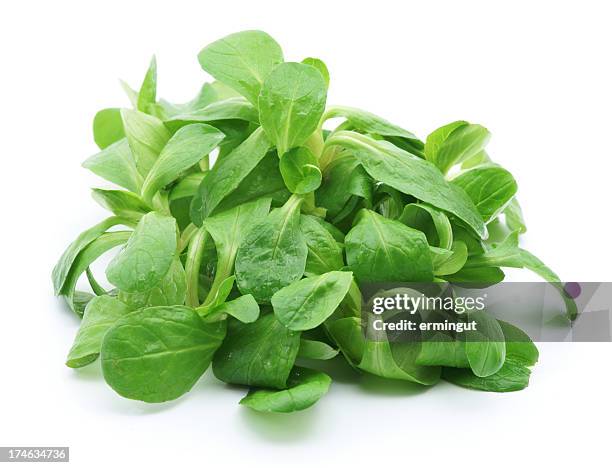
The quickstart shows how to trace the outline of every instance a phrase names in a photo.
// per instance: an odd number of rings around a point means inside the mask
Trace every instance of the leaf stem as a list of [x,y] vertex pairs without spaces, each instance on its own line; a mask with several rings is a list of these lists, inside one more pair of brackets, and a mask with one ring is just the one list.
[[199,307],[199,276],[203,253],[206,244],[211,238],[207,231],[203,227],[198,229],[192,237],[188,247],[187,256],[185,263],[185,270],[187,281],[186,305],[193,307]]

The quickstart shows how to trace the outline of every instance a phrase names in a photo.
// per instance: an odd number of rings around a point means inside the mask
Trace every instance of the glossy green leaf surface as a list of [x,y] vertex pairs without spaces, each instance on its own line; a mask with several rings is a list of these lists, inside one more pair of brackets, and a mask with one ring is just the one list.
[[117,299],[110,296],[99,296],[93,298],[86,306],[81,323],[73,344],[68,354],[66,365],[75,368],[82,367],[96,360],[100,353],[103,338],[106,333],[117,321],[125,316],[130,312],[130,308],[122,302]]
[[276,41],[266,33],[261,31],[242,31],[225,37],[214,42],[202,49],[198,56],[199,62],[203,69],[218,80],[231,87],[248,99],[252,103],[257,105],[257,101],[263,82],[274,68],[283,61],[282,50]]
[[159,283],[168,271],[175,257],[177,246],[177,228],[175,218],[161,215],[155,212],[151,212],[141,218],[126,246],[109,264],[106,271],[109,281],[120,289],[127,292],[143,292],[149,290]]
[[227,337],[215,355],[213,363],[213,370],[216,377],[225,382],[230,383],[281,389],[286,388],[288,378],[298,352],[300,341],[299,332],[295,332],[288,329],[277,320],[273,314],[262,315],[255,323],[246,324],[233,320],[228,323]]
[[152,203],[153,197],[157,191],[177,178],[185,171],[196,164],[217,147],[224,138],[224,134],[215,128],[204,124],[193,124],[180,128],[170,139],[151,168],[143,184],[142,191],[142,196],[145,201]]
[[388,219],[370,210],[362,210],[359,215],[356,224],[346,236],[345,241],[347,264],[359,281],[367,281],[371,282],[382,281],[430,281],[433,277],[433,267],[426,237],[422,232],[412,229],[397,221]]
[[321,397],[327,393],[331,383],[331,378],[326,374],[309,369],[296,367],[292,372],[288,381],[288,389],[275,391],[262,389],[263,390],[254,390],[241,400],[240,404],[261,412],[270,412],[287,413],[304,410],[316,403]]
[[94,140],[100,149],[104,149],[114,143],[125,137],[121,115],[119,108],[107,108],[96,113],[93,123],[93,130]]
[[260,122],[268,137],[277,148],[281,156],[290,149],[304,144],[310,135],[314,132],[325,109],[327,87],[323,77],[317,69],[309,65],[289,62],[277,66],[266,79],[262,88],[259,100]]
[[338,132],[331,142],[352,149],[356,158],[373,178],[386,184],[406,194],[411,195],[438,208],[453,214],[470,226],[480,237],[486,237],[486,229],[479,213],[471,200],[463,190],[447,182],[440,171],[432,164],[396,147],[388,142],[376,140],[351,132]]
[[517,185],[512,175],[506,170],[498,166],[480,166],[461,173],[456,177],[452,179],[452,183],[462,188],[469,196],[482,216],[484,221],[488,222],[494,218],[505,208],[516,193],[517,189]]
[[313,329],[325,321],[335,310],[348,292],[352,279],[352,272],[332,271],[321,275],[303,279],[276,292],[272,297],[271,302],[276,316],[279,321],[291,330],[299,331]]
[[225,322],[210,324],[204,323],[193,309],[183,306],[146,308],[129,314],[115,324],[104,336],[101,353],[102,369],[105,380],[116,392],[125,397],[152,403],[174,400],[190,390],[208,367],[225,334]]
[[240,184],[266,155],[270,148],[270,144],[262,130],[256,130],[247,140],[215,164],[212,170],[208,172],[201,183],[198,193],[194,198],[191,208],[191,215],[193,222],[197,225],[201,225],[205,218],[209,216],[227,195],[240,186]]
[[243,294],[252,294],[258,302],[268,303],[276,292],[282,288],[301,278],[304,274],[308,249],[306,242],[300,228],[300,217],[299,208],[301,200],[297,198],[292,198],[281,208],[274,210],[259,222],[255,223],[243,240],[238,250],[235,265],[237,284]]

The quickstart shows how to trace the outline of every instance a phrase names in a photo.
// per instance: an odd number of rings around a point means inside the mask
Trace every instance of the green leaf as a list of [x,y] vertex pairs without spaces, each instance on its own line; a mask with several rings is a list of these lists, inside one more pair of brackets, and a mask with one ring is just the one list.
[[488,286],[501,282],[506,277],[500,268],[494,267],[486,267],[472,268],[463,266],[458,272],[444,276],[445,280],[455,283],[471,283],[480,284]]
[[462,162],[481,152],[488,142],[490,138],[490,134],[487,129],[479,125],[473,124],[463,121],[457,121],[439,128],[430,134],[427,138],[425,146],[425,156],[427,160],[433,162],[444,174],[454,165]]
[[317,276],[303,279],[279,290],[272,297],[271,302],[277,319],[289,329],[297,331],[307,330],[315,328],[325,321],[336,309],[348,292],[352,279],[352,272],[333,271]]
[[399,221],[410,227],[421,231],[425,234],[430,245],[446,249],[451,249],[453,242],[453,235],[451,223],[445,213],[427,204],[421,204],[412,203],[405,206],[401,215]]
[[90,293],[85,292],[81,291],[74,291],[72,295],[71,306],[73,311],[80,316],[82,316],[87,305],[92,299],[96,297],[96,296]]
[[440,367],[422,366],[416,363],[421,347],[421,343],[417,341],[390,342],[384,331],[378,331],[376,337],[365,340],[362,357],[358,367],[362,370],[380,377],[398,380],[404,380],[425,385],[432,385],[438,382],[440,377]]
[[506,170],[498,166],[491,165],[487,166],[480,166],[461,173],[456,177],[452,179],[452,183],[462,188],[469,196],[477,208],[486,223],[492,220],[505,208],[516,193],[517,189],[517,185],[512,175]]
[[227,99],[210,103],[205,107],[194,110],[188,113],[181,113],[174,115],[164,122],[169,129],[176,129],[188,124],[197,123],[209,123],[214,124],[219,121],[228,120],[241,120],[255,123],[259,123],[259,117],[257,109],[248,101],[242,97],[232,97]]
[[427,366],[444,366],[449,367],[470,368],[465,349],[465,341],[461,340],[457,340],[453,337],[441,332],[435,332],[429,336],[423,337],[419,354],[416,359],[416,364]]
[[177,182],[172,188],[169,194],[169,199],[171,202],[185,198],[191,198],[196,195],[198,188],[206,173],[204,172],[195,172],[186,175]]
[[280,170],[287,188],[292,192],[298,194],[305,194],[315,190],[321,185],[322,175],[318,165],[318,160],[308,148],[304,147],[298,147],[290,150],[282,155],[280,159]]
[[325,143],[330,146],[335,145],[343,146],[353,150],[355,156],[373,178],[409,195],[455,215],[469,226],[482,238],[486,238],[486,228],[479,213],[470,198],[459,188],[447,182],[440,171],[430,163],[396,147],[388,142],[374,140],[366,136],[351,132],[339,131]]
[[[354,156],[346,155],[333,159],[325,169],[322,184],[316,193],[316,204],[327,209],[328,214],[332,219],[337,217],[347,205],[352,196],[361,196],[368,191],[371,195],[372,187],[372,181]],[[367,189],[363,190],[364,185]]]
[[103,338],[110,327],[130,312],[129,307],[117,299],[110,296],[99,296],[91,299],[87,305],[84,312],[83,318],[73,344],[69,352],[66,363],[67,367],[77,368],[82,367],[96,360],[100,352]]
[[477,330],[470,330],[466,332],[466,341],[465,346],[467,358],[471,369],[474,374],[479,377],[486,377],[492,375],[501,369],[506,357],[506,349],[504,335],[500,326],[496,319],[485,311],[468,312],[467,320],[476,322]]
[[346,236],[345,243],[347,262],[350,270],[354,272],[358,281],[374,282],[381,281],[397,281],[408,282],[431,281],[433,277],[433,266],[426,237],[422,232],[412,229],[397,221],[388,219],[370,210],[363,209],[356,217],[356,224]]
[[234,265],[238,249],[244,239],[255,223],[266,217],[270,208],[270,199],[262,198],[236,207],[207,218],[203,226],[213,238],[217,253],[217,261],[215,277],[205,305],[207,306],[222,282],[233,273]]
[[107,277],[110,282],[121,290],[132,293],[147,291],[157,285],[167,273],[175,257],[177,246],[177,226],[174,218],[161,215],[154,211],[143,216],[138,224],[124,249],[111,261],[106,270]]
[[365,350],[366,342],[362,331],[360,319],[357,317],[346,317],[334,321],[327,325],[329,333],[334,341],[338,346],[340,350],[350,364],[355,366],[360,362]]
[[522,390],[528,386],[531,371],[526,367],[510,358],[507,358],[501,369],[493,375],[485,377],[479,377],[475,375],[468,369],[443,368],[443,378],[457,385],[478,390],[497,392],[508,392]]
[[498,321],[503,332],[506,343],[506,359],[501,369],[494,374],[486,377],[478,377],[468,369],[444,369],[443,378],[455,384],[468,388],[487,391],[506,392],[522,390],[528,386],[531,371],[527,367],[535,364],[538,359],[538,351],[527,335],[519,329],[508,323],[502,321]]
[[94,200],[117,216],[129,220],[136,224],[144,214],[148,213],[151,209],[140,197],[131,192],[119,190],[109,190],[94,188],[92,194]]
[[301,215],[300,220],[300,229],[306,241],[308,252],[305,269],[306,276],[317,275],[331,271],[342,269],[344,265],[342,248],[332,235],[316,217],[308,215]]
[[105,380],[117,393],[127,398],[153,403],[173,400],[188,392],[195,384],[210,364],[213,355],[223,340],[225,329],[225,322],[210,324],[204,323],[193,309],[183,306],[145,308],[129,314],[115,324],[104,336],[101,353],[102,369]]
[[137,108],[138,94],[135,90],[128,85],[125,81],[121,80],[120,79],[120,84],[124,92],[128,98],[133,108],[135,109]]
[[100,296],[108,294],[108,293],[96,280],[94,275],[89,267],[87,267],[85,272],[86,274],[87,279],[92,290],[96,296]]
[[521,362],[526,366],[532,366],[536,364],[539,358],[539,354],[538,349],[527,334],[513,325],[504,321],[498,320],[498,322],[502,330],[506,344],[506,357]]
[[425,158],[435,164],[436,158],[442,146],[453,131],[461,127],[469,125],[469,123],[461,120],[462,121],[455,121],[438,128],[429,134],[426,139],[424,151],[425,155]]
[[490,163],[492,162],[488,154],[484,149],[464,161],[461,165],[461,169],[464,170]]
[[181,305],[185,302],[186,292],[186,278],[185,271],[182,264],[179,259],[175,259],[172,263],[164,278],[155,286],[143,292],[136,292],[132,293],[119,290],[118,298],[133,309],[156,306],[164,306]]
[[220,212],[246,202],[252,201],[261,198],[271,198],[274,206],[281,206],[287,201],[291,194],[287,189],[285,185],[279,170],[279,159],[274,152],[269,152],[239,184],[236,189],[226,196],[218,206],[216,210]]
[[215,308],[225,303],[231,292],[234,286],[235,278],[233,275],[228,277],[223,278],[216,287],[211,286],[204,304],[196,309],[200,316],[208,318],[211,316]]
[[301,63],[312,66],[318,70],[321,74],[326,84],[327,89],[329,86],[330,80],[330,76],[329,71],[325,63],[320,59],[312,57],[308,57],[303,59]]
[[137,104],[137,110],[146,113],[150,113],[151,107],[155,105],[156,101],[157,83],[157,65],[155,56],[153,56],[150,62],[150,64],[138,93]]
[[226,156],[219,159],[212,169],[205,176],[196,195],[193,200],[191,210],[192,221],[199,226],[214,211],[224,198],[237,188],[240,184],[265,156],[270,148],[270,144],[262,130],[258,129],[250,135],[248,139]]
[[327,375],[321,372],[309,369],[296,367],[292,371],[288,381],[288,389],[276,391],[264,389],[256,390],[252,391],[240,401],[240,404],[261,412],[268,412],[287,413],[304,410],[317,402],[328,390],[331,383],[331,378]]
[[244,96],[252,103],[257,105],[257,99],[265,79],[275,66],[283,62],[283,56],[281,48],[273,38],[264,32],[260,31],[242,31],[225,37],[210,44],[203,49],[198,56],[201,67],[213,77],[231,87]]
[[130,238],[131,231],[116,231],[114,232],[107,232],[102,234],[91,242],[84,248],[80,251],[74,260],[66,277],[60,293],[66,300],[71,309],[78,314],[81,308],[75,300],[75,290],[77,282],[80,277],[93,262],[97,260],[100,256],[113,248],[123,244]]
[[414,134],[400,127],[395,125],[376,115],[366,111],[352,107],[340,106],[333,106],[326,111],[324,119],[336,118],[340,117],[345,118],[350,127],[360,132],[374,134],[386,137],[401,137],[410,140],[419,140]]
[[175,133],[165,146],[151,168],[143,184],[142,191],[142,197],[147,203],[152,204],[154,195],[162,188],[179,177],[182,173],[196,164],[212,151],[224,139],[224,134],[212,126],[201,124],[192,124],[182,128]]
[[297,358],[321,360],[328,360],[338,356],[339,351],[333,348],[326,343],[320,341],[310,340],[302,338],[300,341],[300,345]]
[[134,110],[122,109],[121,114],[126,135],[129,146],[134,157],[135,163],[139,173],[142,177],[146,177],[164,147],[170,138],[170,134],[160,119],[153,116]]
[[213,308],[208,317],[222,317],[231,316],[243,323],[253,323],[258,319],[260,311],[259,306],[252,295],[245,295],[233,300],[224,302]]
[[512,231],[517,231],[521,234],[526,232],[527,230],[522,211],[521,207],[517,199],[513,198],[503,211],[508,228]]
[[92,242],[98,238],[111,227],[125,223],[124,218],[113,216],[95,225],[81,233],[68,247],[64,252],[54,267],[52,273],[52,278],[55,295],[59,295],[63,290],[69,274],[78,255]]
[[266,79],[262,88],[259,100],[260,122],[268,137],[277,148],[281,156],[290,149],[303,145],[310,136],[317,128],[325,108],[327,87],[323,78],[319,71],[310,65],[288,62],[277,66]]
[[88,158],[82,165],[85,168],[90,170],[97,175],[105,179],[129,190],[135,193],[139,193],[143,180],[136,167],[136,164],[127,140],[124,138],[110,145],[100,152]]
[[206,107],[215,102],[238,97],[243,98],[239,94],[229,87],[218,81],[210,83],[204,83],[201,87],[197,95],[191,100],[185,103],[179,104],[171,103],[161,98],[158,103],[158,108],[161,109],[163,115],[166,122],[171,121],[176,116],[180,114],[190,114]]
[[213,362],[213,371],[216,377],[224,382],[229,383],[281,389],[286,388],[288,376],[296,358],[300,341],[299,333],[290,330],[277,321],[273,314],[261,316],[255,323],[245,324],[235,320],[228,321],[227,337],[215,355]]
[[268,303],[275,292],[301,278],[304,273],[308,249],[303,235],[300,229],[300,213],[299,208],[302,200],[293,196],[282,208],[274,210],[260,221],[254,224],[252,228],[244,238],[238,250],[236,259],[235,268],[238,287],[243,294],[252,294],[258,302]]
[[461,241],[455,241],[452,246],[451,255],[439,264],[434,264],[434,276],[440,276],[451,275],[456,273],[462,269],[466,262],[468,257],[468,252],[466,244]]
[[93,130],[94,140],[100,149],[104,149],[125,137],[125,133],[123,127],[123,123],[121,118],[120,109],[116,108],[106,108],[96,113],[93,122]]

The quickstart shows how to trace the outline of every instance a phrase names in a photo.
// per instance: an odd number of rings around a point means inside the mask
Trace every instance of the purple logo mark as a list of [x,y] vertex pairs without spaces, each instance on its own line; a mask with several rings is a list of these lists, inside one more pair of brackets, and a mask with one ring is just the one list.
[[564,284],[564,291],[566,295],[573,299],[575,299],[581,294],[582,290],[582,289],[579,283],[575,282],[569,282]]

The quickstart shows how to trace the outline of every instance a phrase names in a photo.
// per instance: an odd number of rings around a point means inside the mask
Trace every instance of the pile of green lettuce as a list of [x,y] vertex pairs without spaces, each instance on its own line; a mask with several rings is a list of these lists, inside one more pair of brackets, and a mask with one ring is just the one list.
[[[100,359],[105,381],[123,397],[150,402],[174,400],[190,390],[210,366],[217,380],[250,388],[240,403],[260,411],[288,412],[308,408],[327,392],[332,379],[317,367],[321,360],[342,359],[359,372],[431,386],[442,379],[467,387],[491,391],[515,391],[528,385],[531,367],[538,359],[537,349],[522,331],[483,312],[476,318],[482,326],[481,339],[463,341],[451,335],[434,341],[396,342],[369,340],[362,330],[361,284],[379,282],[497,283],[504,279],[503,267],[531,269],[552,284],[560,279],[533,255],[518,246],[518,236],[525,231],[514,178],[507,170],[492,162],[485,150],[490,134],[485,127],[458,120],[435,130],[423,141],[410,132],[368,112],[345,106],[326,106],[329,72],[321,59],[286,62],[279,44],[264,31],[241,31],[206,46],[197,57],[203,69],[216,80],[205,84],[193,100],[179,105],[157,98],[157,72],[154,58],[138,92],[123,84],[133,107],[102,109],[94,118],[94,140],[101,150],[82,165],[120,188],[93,188],[93,198],[113,214],[81,234],[66,250],[52,272],[54,289],[82,319],[66,364],[76,369]],[[104,253],[122,246],[105,270],[109,291],[97,281],[89,267]],[[77,291],[77,281],[85,274],[92,292]],[[566,297],[568,315],[575,316],[575,305]]]

